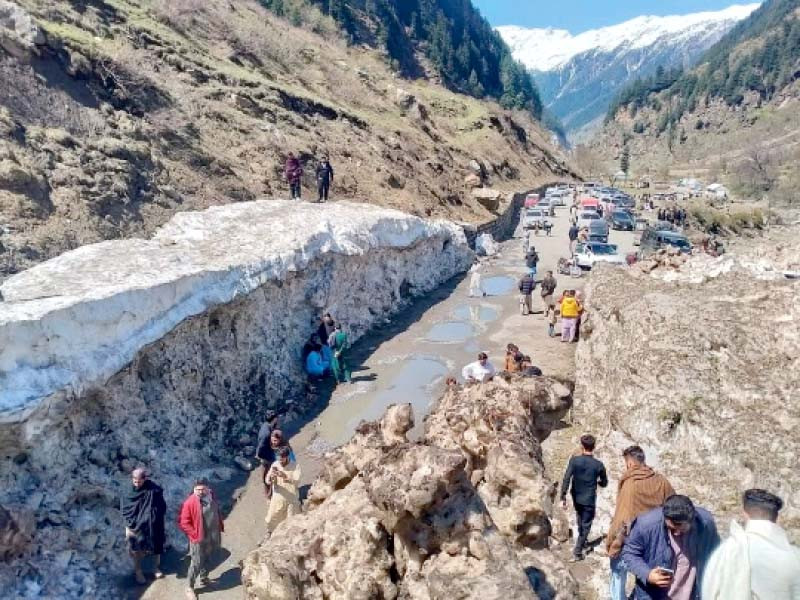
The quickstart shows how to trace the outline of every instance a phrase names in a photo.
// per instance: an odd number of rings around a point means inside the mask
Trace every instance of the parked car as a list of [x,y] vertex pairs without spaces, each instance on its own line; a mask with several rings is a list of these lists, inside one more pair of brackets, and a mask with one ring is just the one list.
[[627,211],[615,210],[610,213],[609,220],[612,228],[615,230],[634,231],[635,227],[635,222],[632,216]]
[[620,254],[616,245],[605,243],[591,241],[586,243],[580,243],[576,245],[574,259],[576,264],[581,268],[585,270],[590,270],[596,263],[603,262],[621,265],[627,264],[626,257]]
[[545,225],[547,221],[545,212],[542,208],[538,207],[536,208],[530,208],[526,209],[523,221],[523,228],[526,229],[537,229],[535,228],[545,229]]
[[547,216],[555,216],[555,208],[557,205],[557,198],[554,196],[550,196],[544,198],[537,206],[537,208],[541,208]]
[[589,225],[589,240],[606,243],[608,241],[609,231],[609,224],[603,219],[598,219],[596,220],[592,220]]
[[582,210],[578,215],[578,219],[577,224],[579,228],[588,228],[591,222],[596,221],[602,221],[601,216],[594,210]]
[[646,256],[658,250],[670,247],[676,248],[683,253],[690,253],[692,249],[692,245],[684,235],[675,231],[652,228],[648,228],[642,232],[640,243],[640,257]]

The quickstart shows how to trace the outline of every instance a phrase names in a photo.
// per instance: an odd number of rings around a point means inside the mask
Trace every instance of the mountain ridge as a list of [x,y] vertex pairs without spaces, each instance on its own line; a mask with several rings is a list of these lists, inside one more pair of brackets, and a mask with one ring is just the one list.
[[497,29],[512,51],[513,56],[531,69],[545,107],[562,121],[572,141],[580,141],[598,128],[606,111],[620,89],[636,78],[654,73],[658,66],[689,68],[699,56],[739,22],[758,8],[759,4],[736,4],[724,10],[663,17],[642,16],[614,26],[592,30],[573,36],[564,30],[548,29],[528,29],[504,26]]

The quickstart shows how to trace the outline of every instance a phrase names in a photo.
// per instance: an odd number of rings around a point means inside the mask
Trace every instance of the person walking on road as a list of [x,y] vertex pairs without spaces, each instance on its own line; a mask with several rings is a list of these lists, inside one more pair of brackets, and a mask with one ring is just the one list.
[[289,152],[285,165],[284,172],[286,179],[290,186],[291,198],[300,200],[301,196],[301,178],[303,174],[303,169],[299,159],[291,152]]
[[583,560],[591,527],[595,514],[597,486],[605,487],[609,484],[604,464],[593,456],[596,443],[594,436],[586,434],[580,437],[581,454],[570,458],[562,483],[560,496],[563,508],[567,509],[566,494],[569,489],[572,498],[577,520],[578,532],[571,562]]
[[577,242],[579,233],[579,229],[576,223],[573,223],[570,227],[568,232],[570,252],[571,255],[574,255],[575,249]]
[[327,154],[316,168],[316,178],[318,190],[318,202],[327,202],[329,194],[330,187],[333,181],[334,175],[334,170],[330,163]]
[[528,250],[526,257],[526,265],[529,270],[530,275],[535,277],[537,273],[537,267],[539,260],[539,256],[535,248],[536,247],[531,246]]
[[272,487],[272,492],[268,512],[266,517],[267,531],[270,536],[281,522],[300,512],[299,483],[301,476],[301,470],[295,461],[291,460],[290,450],[286,447],[280,449],[277,460],[273,463],[266,477],[266,483]]
[[548,270],[546,273],[544,278],[541,282],[541,296],[543,304],[544,316],[547,317],[551,311],[554,313],[556,309],[556,304],[554,298],[554,294],[557,287],[557,280],[555,279],[552,271]]
[[578,321],[582,311],[582,307],[580,303],[576,298],[574,290],[566,290],[562,299],[561,304],[562,329],[561,338],[561,342],[573,342],[576,336]]
[[530,273],[526,273],[520,280],[518,284],[518,288],[521,296],[521,312],[524,316],[532,313],[532,293],[536,286],[536,281]]
[[125,538],[133,561],[136,581],[140,585],[146,583],[141,564],[144,557],[148,555],[154,555],[155,579],[164,578],[160,568],[160,560],[164,550],[166,505],[163,495],[163,489],[148,478],[145,468],[135,468],[131,474],[132,486],[121,498],[121,511],[125,525]]
[[347,335],[342,329],[340,323],[336,323],[334,330],[329,339],[329,345],[333,353],[331,368],[337,383],[351,383],[351,374],[347,358],[348,352],[350,347]]
[[745,518],[744,528],[734,520],[730,525],[730,536],[714,553],[708,563],[702,583],[702,600],[800,600],[800,549],[789,542],[786,532],[777,522],[779,512],[784,505],[780,497],[761,489],[749,489],[743,493],[743,507]]
[[191,563],[188,572],[188,587],[185,594],[189,600],[197,600],[196,588],[198,580],[203,587],[209,583],[208,571],[212,557],[221,546],[221,535],[224,530],[224,524],[219,506],[213,495],[207,479],[201,478],[195,481],[192,492],[182,505],[179,517],[179,526],[188,538]]
[[635,600],[700,600],[700,588],[709,558],[721,541],[712,515],[707,510],[695,506],[688,497],[676,494],[667,498],[662,507],[656,508],[636,518],[623,547],[621,559],[636,577]]
[[484,297],[486,294],[482,286],[482,281],[481,268],[480,264],[476,264],[471,269],[472,274],[470,278],[469,289],[469,297]]
[[625,589],[627,578],[627,569],[620,556],[625,539],[629,532],[631,523],[639,515],[662,505],[665,499],[675,493],[671,483],[662,475],[657,473],[650,467],[646,465],[644,450],[639,446],[633,445],[623,451],[625,470],[619,481],[615,511],[610,525],[606,542],[606,547],[610,562],[610,600],[627,600]]

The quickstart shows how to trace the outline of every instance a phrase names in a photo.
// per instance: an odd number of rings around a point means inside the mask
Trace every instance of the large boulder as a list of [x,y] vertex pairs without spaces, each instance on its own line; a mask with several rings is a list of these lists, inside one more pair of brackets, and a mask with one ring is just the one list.
[[37,47],[46,44],[46,37],[44,32],[35,22],[31,15],[16,3],[5,0],[0,0],[0,48],[17,59],[24,59],[37,51]]
[[471,191],[472,196],[484,207],[493,212],[498,210],[503,197],[503,193],[497,190],[491,188],[487,188],[479,187],[481,188],[476,188]]

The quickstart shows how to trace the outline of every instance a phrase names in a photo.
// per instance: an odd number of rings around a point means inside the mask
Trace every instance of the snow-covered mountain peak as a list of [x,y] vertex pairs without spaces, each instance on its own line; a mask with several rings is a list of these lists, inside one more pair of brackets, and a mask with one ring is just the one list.
[[510,47],[515,57],[529,68],[538,71],[551,71],[564,65],[577,55],[592,50],[608,52],[620,49],[647,48],[662,39],[669,39],[671,43],[679,44],[681,39],[691,40],[704,35],[715,35],[721,29],[727,30],[735,23],[749,16],[761,4],[733,5],[723,10],[661,17],[655,16],[640,16],[617,25],[588,31],[575,35],[565,30],[550,28],[539,29],[514,26],[502,26],[497,28],[503,38]]

